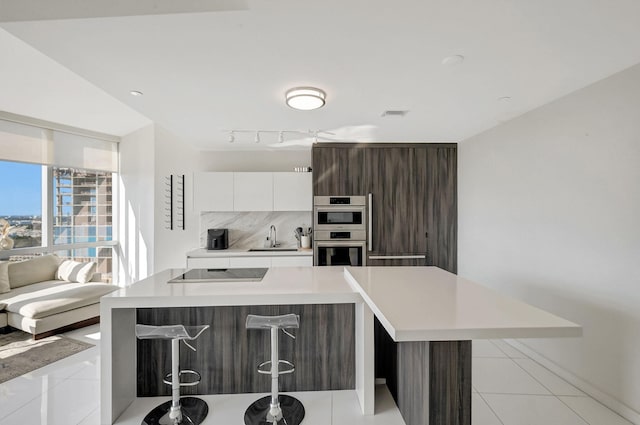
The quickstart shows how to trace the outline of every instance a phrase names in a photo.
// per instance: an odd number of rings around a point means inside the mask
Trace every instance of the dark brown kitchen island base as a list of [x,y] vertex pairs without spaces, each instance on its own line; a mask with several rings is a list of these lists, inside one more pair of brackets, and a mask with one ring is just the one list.
[[[270,379],[256,372],[257,365],[268,359],[270,354],[269,332],[245,329],[245,321],[248,314],[265,315],[298,314],[300,318],[300,329],[294,330],[295,340],[282,333],[279,340],[281,358],[292,362],[296,369],[294,373],[280,376],[280,387],[282,391],[340,390],[355,388],[355,304],[314,304],[310,305],[232,306],[152,308],[137,309],[136,322],[140,324],[157,325],[181,324],[188,325],[211,325],[195,342],[197,353],[183,346],[181,350],[181,369],[197,370],[202,376],[201,383],[194,387],[182,387],[182,394],[220,394],[262,392],[270,392]],[[162,382],[163,376],[171,370],[171,343],[161,340],[137,340],[137,397],[170,395],[170,387]]]
[[471,396],[472,392],[471,375],[472,360],[471,341],[438,341],[394,342],[381,326],[377,335],[382,341],[376,354],[377,376],[384,377],[390,390],[407,425],[471,425]]

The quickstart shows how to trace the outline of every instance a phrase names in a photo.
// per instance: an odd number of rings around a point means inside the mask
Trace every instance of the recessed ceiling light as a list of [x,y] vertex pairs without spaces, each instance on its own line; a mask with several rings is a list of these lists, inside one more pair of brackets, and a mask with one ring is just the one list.
[[142,96],[143,94],[142,92],[134,90],[130,91],[130,93],[132,96]]
[[396,117],[402,117],[407,116],[405,115],[409,113],[409,110],[385,110],[381,115],[381,117],[395,116]]
[[509,96],[502,96],[504,97],[499,97],[497,100],[502,103],[509,103],[511,101],[511,97]]
[[312,110],[317,109],[325,105],[326,93],[320,89],[312,87],[296,87],[287,91],[285,95],[287,105],[294,109],[303,110]]
[[465,60],[464,56],[460,55],[453,55],[446,57],[442,60],[442,64],[448,66],[454,66],[460,64]]

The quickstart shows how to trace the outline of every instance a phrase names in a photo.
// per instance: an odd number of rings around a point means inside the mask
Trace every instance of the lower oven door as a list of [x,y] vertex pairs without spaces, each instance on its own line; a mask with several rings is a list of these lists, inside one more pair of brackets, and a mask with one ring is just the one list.
[[366,241],[314,241],[314,266],[364,266],[366,262]]

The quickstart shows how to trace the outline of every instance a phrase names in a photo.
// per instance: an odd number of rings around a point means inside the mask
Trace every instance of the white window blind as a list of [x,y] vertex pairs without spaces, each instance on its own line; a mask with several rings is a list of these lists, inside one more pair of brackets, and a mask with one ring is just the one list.
[[118,172],[118,146],[116,142],[91,137],[83,135],[16,122],[8,120],[0,119],[0,160],[23,162],[46,165],[114,172]]

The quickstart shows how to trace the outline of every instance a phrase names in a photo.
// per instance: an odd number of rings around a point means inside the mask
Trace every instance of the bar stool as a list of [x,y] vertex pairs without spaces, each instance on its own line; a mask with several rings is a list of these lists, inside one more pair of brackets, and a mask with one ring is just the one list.
[[[299,425],[305,415],[305,409],[301,402],[294,397],[279,394],[279,375],[294,373],[295,367],[291,362],[279,359],[278,344],[278,330],[282,330],[285,334],[294,339],[296,337],[284,329],[299,328],[299,316],[292,314],[277,316],[267,316],[247,315],[246,329],[269,329],[271,336],[271,360],[261,363],[258,367],[258,373],[271,375],[271,395],[258,399],[247,408],[244,419],[246,425],[272,424],[281,425]],[[288,366],[285,370],[280,370],[280,365]],[[264,368],[270,364],[270,369]]]
[[[195,386],[200,382],[201,376],[198,372],[191,370],[180,370],[179,366],[180,352],[180,340],[193,351],[197,350],[186,341],[192,341],[199,337],[204,330],[208,329],[210,325],[192,326],[177,325],[161,326],[153,326],[136,324],[135,332],[138,339],[170,339],[172,346],[172,371],[164,377],[163,382],[172,387],[172,399],[154,408],[143,420],[142,425],[161,425],[187,424],[200,425],[208,413],[208,405],[204,400],[194,397],[180,397],[180,387]],[[191,375],[196,379],[188,382],[181,382],[180,377],[184,375]]]

